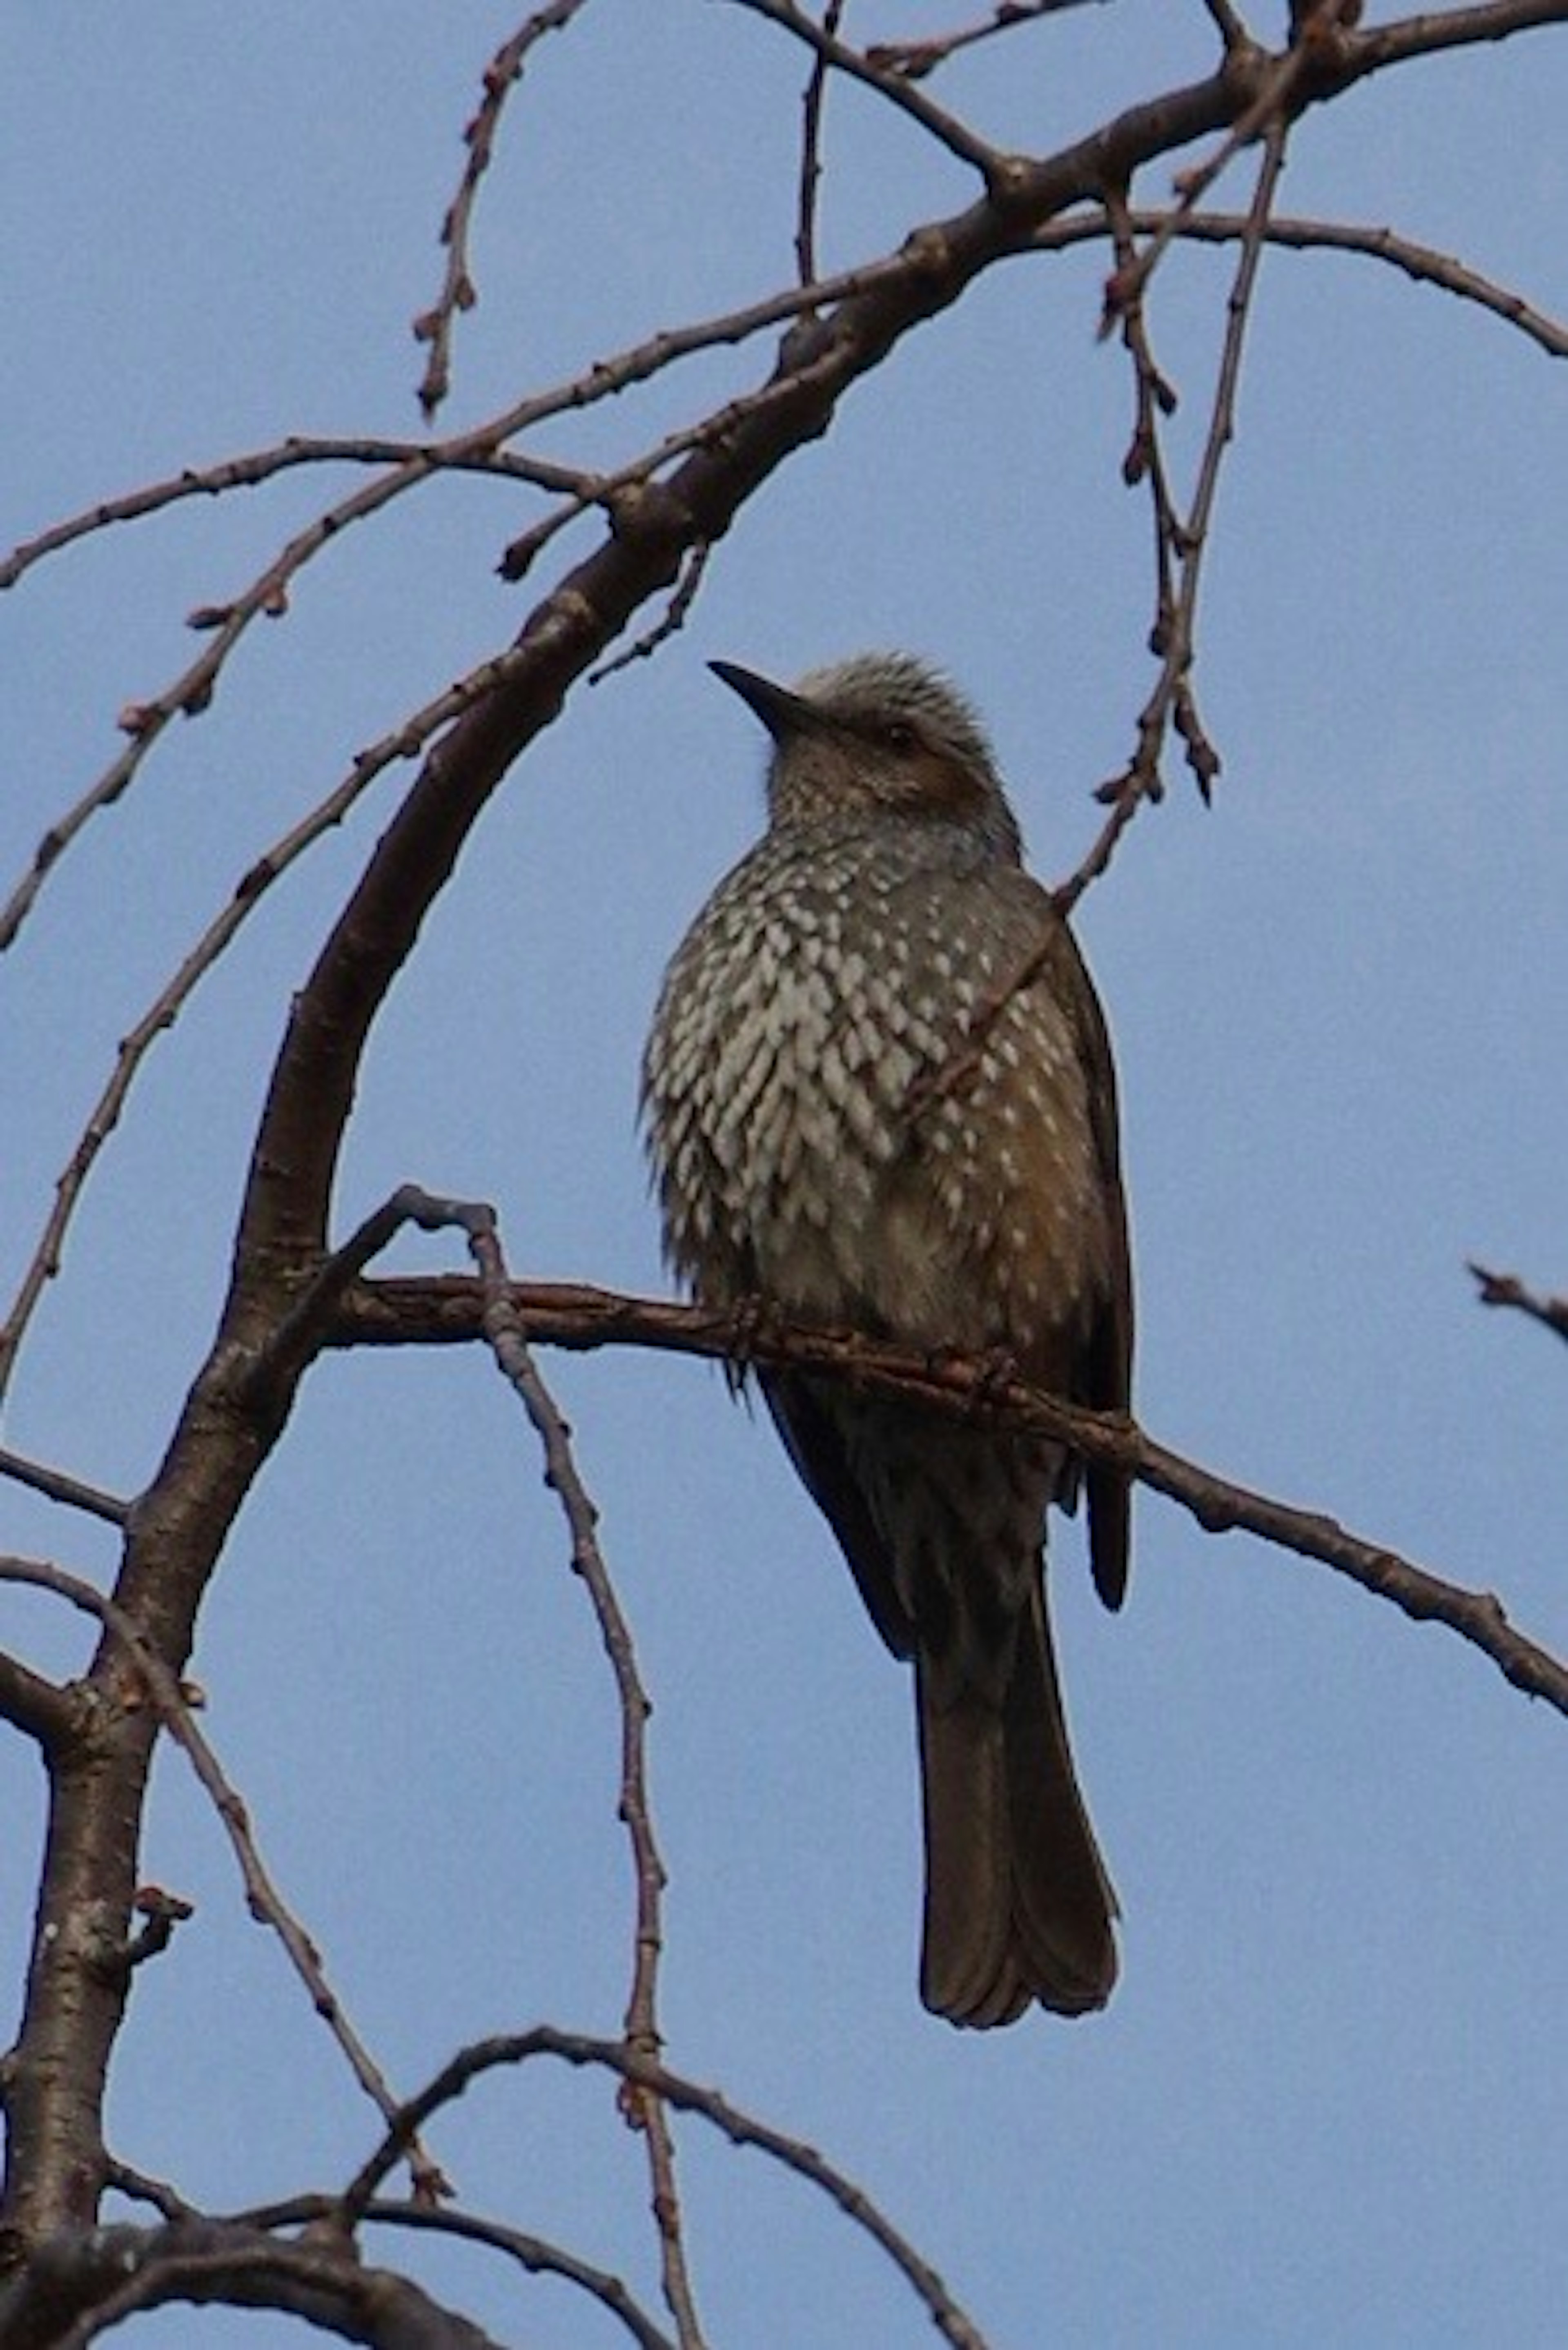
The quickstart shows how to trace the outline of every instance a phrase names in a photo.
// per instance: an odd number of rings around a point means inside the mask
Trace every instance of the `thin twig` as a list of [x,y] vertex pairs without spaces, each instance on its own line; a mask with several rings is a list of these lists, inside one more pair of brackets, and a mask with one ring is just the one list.
[[596,686],[637,661],[652,656],[660,646],[682,629],[699,593],[713,550],[710,544],[700,541],[688,551],[681,567],[680,575],[662,613],[628,645],[598,664],[587,674],[587,684]]
[[548,32],[563,29],[585,5],[585,0],[549,0],[501,44],[483,72],[480,104],[462,132],[467,153],[459,187],[443,217],[439,239],[447,255],[442,283],[435,303],[414,322],[414,336],[430,348],[418,394],[427,420],[434,415],[450,390],[451,348],[457,314],[473,307],[478,298],[469,255],[472,214],[481,182],[491,163],[499,120],[510,93],[521,78],[529,50]]
[[1209,431],[1199,463],[1195,491],[1179,541],[1179,588],[1173,617],[1174,640],[1166,656],[1172,714],[1187,745],[1189,763],[1207,800],[1220,764],[1202,732],[1191,697],[1190,678],[1199,591],[1224,454],[1234,436],[1241,363],[1266,228],[1284,162],[1287,133],[1282,120],[1275,120],[1266,130],[1257,182],[1227,307],[1227,323]]
[[291,435],[277,442],[201,467],[190,467],[76,513],[17,545],[0,562],[0,592],[15,587],[38,562],[109,527],[154,515],[194,497],[217,497],[239,488],[261,486],[297,468],[338,465],[406,469],[419,477],[436,472],[475,473],[512,481],[552,494],[574,488],[581,478],[572,469],[493,446],[484,426],[443,442],[379,437]]
[[701,2116],[734,2144],[761,2152],[815,2186],[876,2243],[909,2282],[944,2339],[958,2350],[985,2350],[984,2338],[950,2295],[939,2274],[922,2259],[867,2194],[809,2145],[745,2113],[720,2094],[635,2054],[623,2044],[543,2025],[523,2033],[493,2037],[463,2049],[411,2102],[388,2138],[352,2184],[341,2205],[348,2223],[355,2223],[400,2154],[405,2134],[420,2127],[440,2107],[463,2094],[472,2081],[493,2070],[547,2055],[576,2067],[602,2067],[677,2107]]
[[[802,100],[803,123],[795,242],[797,274],[802,287],[811,286],[817,278],[816,219],[822,169],[820,147],[825,95],[829,62],[819,50],[813,58]],[[841,26],[844,0],[826,0],[822,30],[836,39]]]
[[998,151],[958,119],[926,98],[899,73],[881,70],[863,53],[841,42],[807,15],[795,0],[736,0],[736,5],[763,17],[794,35],[827,64],[878,93],[916,122],[960,161],[981,172],[989,182],[995,175],[1000,160]]
[[[447,1203],[464,1230],[483,1290],[483,1326],[498,1367],[521,1401],[544,1450],[546,1484],[560,1500],[569,1533],[572,1568],[587,1588],[615,1681],[621,1728],[621,1767],[618,1808],[630,1844],[635,1889],[631,1981],[626,2012],[624,2046],[629,2057],[656,2064],[661,2043],[657,2017],[658,1970],[663,1944],[662,1898],[668,1879],[655,1835],[648,1785],[647,1724],[652,1708],[640,1676],[631,1633],[598,1543],[597,1513],[576,1468],[568,1428],[535,1364],[515,1309],[493,1212],[475,1203]],[[663,2291],[682,2350],[704,2350],[685,2247],[672,2137],[662,2099],[628,2085],[623,2102],[629,2124],[643,2136],[648,2151],[653,2214],[659,2232]]]
[[[1199,716],[1192,678],[1199,593],[1224,453],[1234,436],[1241,360],[1266,229],[1284,159],[1286,130],[1278,119],[1264,132],[1259,172],[1227,307],[1227,322],[1209,424],[1189,507],[1184,516],[1175,507],[1161,452],[1160,417],[1174,404],[1149,351],[1142,315],[1147,276],[1139,259],[1117,265],[1116,276],[1130,289],[1118,313],[1137,378],[1138,423],[1124,477],[1132,484],[1142,475],[1150,482],[1156,528],[1156,620],[1150,644],[1161,661],[1156,681],[1138,716],[1133,757],[1121,774],[1099,786],[1096,795],[1111,812],[1082,863],[1054,893],[1059,910],[1069,914],[1085,888],[1106,869],[1118,841],[1140,806],[1162,794],[1162,754],[1172,725],[1179,735],[1201,795],[1207,803],[1221,764]],[[1130,250],[1131,217],[1112,196],[1106,210],[1119,256]]]
[[[1178,580],[1186,543],[1166,460],[1162,425],[1179,407],[1178,395],[1155,359],[1148,333],[1143,281],[1137,270],[1134,224],[1123,191],[1108,190],[1104,213],[1114,244],[1116,276],[1129,287],[1119,318],[1122,339],[1132,364],[1135,398],[1134,431],[1121,470],[1127,487],[1147,483],[1155,553],[1155,615],[1149,636],[1150,649],[1166,660],[1177,631]],[[1058,908],[1065,916],[1092,879],[1106,872],[1122,836],[1142,806],[1164,795],[1160,760],[1164,731],[1147,707],[1140,721],[1136,755],[1120,775],[1100,785],[1096,795],[1111,809],[1094,844],[1072,877],[1054,892]]]
[[[1307,8],[1293,19],[1291,46],[1270,62],[1257,91],[1205,160],[1177,174],[1177,203],[1140,252],[1131,277],[1118,271],[1106,285],[1102,332],[1108,332],[1123,305],[1140,293],[1183,223],[1240,151],[1265,133],[1286,127],[1294,103],[1314,74],[1323,72],[1329,49],[1350,38],[1345,27],[1359,9],[1359,0],[1310,0]],[[1241,52],[1227,47],[1232,58]]]
[[[1568,358],[1568,326],[1530,304],[1517,291],[1490,279],[1454,257],[1417,243],[1386,226],[1372,227],[1331,220],[1274,214],[1264,226],[1262,240],[1270,246],[1301,252],[1343,253],[1383,262],[1417,284],[1427,284],[1482,307],[1536,343],[1550,358]],[[1115,235],[1108,205],[1050,223],[1031,241],[1033,251],[1054,252]],[[1183,242],[1221,244],[1241,242],[1251,233],[1251,214],[1199,211],[1183,215],[1176,233]],[[1128,226],[1140,237],[1157,234],[1173,219],[1169,211],[1134,207],[1126,214]]]
[[1436,56],[1450,48],[1503,41],[1523,31],[1564,24],[1568,19],[1564,0],[1484,0],[1484,4],[1424,11],[1356,34],[1350,57],[1358,78],[1417,57]]
[[5,1393],[26,1333],[43,1292],[60,1269],[62,1251],[93,1165],[119,1120],[140,1066],[159,1035],[173,1026],[199,985],[269,891],[315,843],[343,820],[370,785],[391,764],[418,755],[434,734],[493,692],[525,658],[516,649],[486,660],[355,757],[348,773],[327,796],[251,866],[153,1002],[121,1039],[110,1074],[56,1183],[55,1201],[0,1330],[0,1398]]
[[129,1513],[130,1503],[51,1466],[32,1460],[5,1448],[0,1448],[0,1474],[65,1506],[71,1507],[107,1523],[122,1526]]
[[1104,5],[1104,0],[997,0],[990,18],[948,34],[901,41],[869,44],[865,54],[867,62],[880,70],[915,80],[926,78],[961,50],[1017,27],[1085,5]]
[[122,710],[118,723],[129,739],[126,746],[44,838],[31,868],[0,920],[0,948],[10,944],[44,878],[64,848],[91,817],[118,802],[131,785],[151,748],[175,718],[198,716],[210,706],[219,680],[238,643],[259,618],[279,619],[287,609],[291,583],[307,562],[354,524],[370,516],[430,473],[430,467],[410,463],[384,473],[323,513],[293,536],[233,601],[202,608],[195,617],[208,640],[202,653],[161,691]]
[[172,2185],[122,2162],[112,2156],[105,2156],[104,2186],[120,2194],[129,2200],[148,2204],[170,2222],[192,2219],[199,2215]]

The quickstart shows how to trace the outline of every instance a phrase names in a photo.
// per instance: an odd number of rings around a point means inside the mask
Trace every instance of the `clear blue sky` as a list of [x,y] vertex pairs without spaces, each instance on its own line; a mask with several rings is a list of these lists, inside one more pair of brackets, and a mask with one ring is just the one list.
[[[1558,2340],[1567,2290],[1568,1737],[1453,1636],[1145,1496],[1128,1608],[1112,1621],[1088,1594],[1079,1528],[1054,1537],[1054,1590],[1078,1756],[1125,1910],[1124,1981],[1106,2015],[961,2036],[924,2015],[916,1997],[918,1825],[910,1700],[770,1431],[700,1365],[610,1354],[547,1363],[576,1430],[653,1700],[651,1783],[670,1872],[662,2006],[670,2062],[827,2151],[885,2207],[998,2345],[1459,2345]],[[1126,1109],[1141,1312],[1138,1406],[1149,1429],[1242,1481],[1342,1517],[1463,1583],[1496,1589],[1523,1629],[1568,1648],[1568,1357],[1544,1334],[1475,1305],[1467,1254],[1568,1288],[1568,831],[1563,817],[1563,388],[1560,369],[1498,323],[1364,261],[1270,257],[1211,561],[1199,690],[1226,766],[1207,813],[1175,768],[1078,923],[1116,1035]],[[943,660],[987,713],[1039,870],[1067,870],[1149,683],[1146,510],[1119,484],[1129,416],[1125,363],[1093,338],[1103,257],[1020,262],[922,333],[804,452],[718,553],[692,622],[657,660],[578,695],[493,809],[377,1032],[339,1189],[345,1227],[406,1178],[496,1202],[515,1270],[659,1287],[656,1232],[632,1126],[637,1055],[665,957],[759,820],[762,747],[746,714],[705,673],[725,655],[784,674],[853,649],[904,644]],[[479,1352],[330,1363],[309,1384],[215,1584],[195,1663],[207,1726],[336,1984],[398,2085],[410,2091],[462,2040],[541,2019],[618,2030],[630,1956],[610,1682],[520,1417]],[[0,353],[0,540],[188,463],[295,432],[415,432],[419,359],[407,323],[438,285],[437,229],[484,57],[514,19],[494,7],[296,1],[228,19],[171,1],[11,13],[0,95],[8,329]],[[527,608],[493,575],[500,547],[535,515],[524,493],[441,484],[334,548],[252,637],[201,721],[166,736],[131,795],[93,826],[0,971],[0,1265],[8,1291],[119,1039],[252,858],[344,770],[357,748],[504,641]],[[477,231],[481,307],[462,325],[445,426],[570,373],[596,354],[788,281],[800,63],[776,33],[718,6],[595,0],[571,34],[545,44],[509,120]],[[268,904],[153,1056],[40,1317],[5,1440],[132,1491],[153,1467],[225,1275],[250,1126],[291,990],[385,816],[399,777]],[[345,2178],[374,2139],[369,2115],[274,1946],[250,1923],[216,1823],[176,1756],[160,1774],[144,1873],[195,1899],[198,1917],[140,1977],[114,2081],[117,2150],[218,2210]],[[60,556],[0,602],[4,879],[117,746],[113,718],[191,657],[191,608],[243,585],[326,493],[308,476],[135,525]],[[1387,77],[1307,122],[1292,147],[1287,209],[1392,224],[1562,312],[1568,46],[1559,30]],[[928,2339],[918,2306],[877,2255],[800,2185],[698,2129],[680,2134],[698,2294],[715,2345],[819,2349]],[[432,2134],[465,2201],[572,2244],[655,2301],[641,2156],[600,2083],[535,2074],[491,2082]],[[1087,8],[981,52],[948,85],[1000,137],[1044,148],[1205,68],[1198,0]],[[970,194],[963,173],[849,93],[827,126],[825,260],[870,255]],[[624,2338],[564,2290],[391,2238],[380,2241],[504,2337],[563,2349]],[[1158,280],[1153,331],[1184,396],[1189,458],[1203,415],[1230,264],[1177,255]],[[33,1758],[0,1742],[0,2041],[9,2033],[42,1817]],[[745,383],[763,355],[701,361],[649,410],[626,403],[554,430],[543,446],[596,463]],[[108,1576],[100,1532],[0,1490],[0,1544]],[[0,1592],[0,1639],[66,1670],[86,1637],[43,1604]],[[144,2323],[151,2344],[302,2338],[280,2322],[184,2313]],[[851,11],[861,30],[937,28],[945,5]]]

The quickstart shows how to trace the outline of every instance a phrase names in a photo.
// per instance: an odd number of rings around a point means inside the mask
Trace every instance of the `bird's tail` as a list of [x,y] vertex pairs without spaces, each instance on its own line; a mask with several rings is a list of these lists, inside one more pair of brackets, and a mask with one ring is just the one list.
[[1019,1624],[1014,1661],[1001,1708],[916,1656],[916,1676],[922,1767],[927,1883],[920,1992],[927,2007],[957,2023],[981,2028],[1012,2022],[1032,2001],[1071,2016],[1104,2006],[1116,1977],[1116,1956],[1112,1927],[1117,1907],[1075,1775],[1042,1589],[1037,1586]]

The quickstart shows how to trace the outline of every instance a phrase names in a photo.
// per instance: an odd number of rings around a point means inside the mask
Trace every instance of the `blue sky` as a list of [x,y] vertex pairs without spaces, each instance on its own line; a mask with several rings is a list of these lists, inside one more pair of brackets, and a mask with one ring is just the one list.
[[[545,1364],[574,1424],[653,1700],[651,1784],[670,1873],[663,2024],[677,2067],[800,2134],[861,2181],[942,2273],[994,2345],[1547,2344],[1568,2287],[1562,2090],[1568,1942],[1563,1725],[1449,1634],[1147,1496],[1127,1611],[1100,1614],[1087,1589],[1080,1528],[1056,1529],[1052,1586],[1080,1764],[1125,1912],[1124,1981],[1105,2016],[961,2036],[924,2015],[910,1698],[781,1455],[713,1369],[603,1353]],[[1499,1592],[1516,1621],[1566,1647],[1563,1349],[1516,1318],[1481,1312],[1468,1255],[1564,1288],[1568,843],[1563,814],[1560,374],[1534,347],[1473,310],[1364,261],[1272,254],[1266,262],[1203,609],[1199,691],[1226,763],[1205,812],[1175,766],[1078,920],[1118,1046],[1139,1279],[1138,1408],[1153,1434],[1251,1485],[1332,1512],[1456,1580]],[[1130,421],[1125,363],[1093,339],[1103,258],[1090,252],[1011,265],[865,385],[717,553],[686,632],[656,660],[580,693],[509,779],[373,1037],[338,1194],[345,1230],[402,1179],[495,1201],[515,1271],[660,1288],[655,1223],[633,1131],[636,1062],[663,959],[761,818],[762,742],[704,660],[724,655],[784,675],[849,650],[905,644],[944,661],[986,712],[1039,872],[1070,869],[1151,679],[1147,514],[1117,473]],[[513,1403],[479,1352],[323,1365],[213,1587],[193,1669],[269,1859],[396,2083],[410,2091],[462,2040],[545,2018],[618,2029],[630,1957],[609,1676]],[[57,9],[8,24],[1,140],[10,328],[0,357],[0,539],[188,464],[289,433],[417,431],[410,320],[438,285],[437,227],[502,8],[280,5],[224,26],[206,8]],[[166,735],[130,795],[75,847],[0,972],[0,1272],[13,1284],[117,1042],[256,853],[337,779],[359,746],[505,640],[528,608],[493,565],[536,509],[493,484],[441,484],[335,546],[250,638],[207,715]],[[788,281],[799,64],[758,20],[719,6],[596,1],[545,45],[510,116],[478,219],[479,308],[462,324],[444,428],[657,328]],[[98,1173],[16,1384],[5,1440],[133,1490],[199,1360],[227,1270],[229,1221],[289,993],[392,804],[397,775],[266,905],[151,1059]],[[373,2140],[370,2120],[278,1953],[247,1919],[217,1824],[177,1756],[158,1780],[144,1868],[199,1914],[138,1982],[111,2107],[117,2150],[215,2210],[347,2176]],[[115,717],[192,656],[182,616],[235,591],[344,476],[194,504],[71,549],[0,600],[0,849],[7,885],[45,827],[116,752]],[[1563,310],[1567,69],[1560,30],[1386,76],[1299,127],[1286,209],[1391,224]],[[879,2257],[799,2184],[683,2129],[683,2187],[700,2301],[714,2344],[841,2345],[928,2338],[919,2309]],[[603,2084],[539,2073],[490,2082],[431,2133],[466,2202],[571,2242],[653,2302],[645,2178]],[[1207,13],[1169,0],[1081,9],[955,68],[945,92],[1002,138],[1044,147],[1206,68]],[[854,92],[829,114],[824,257],[838,267],[969,199],[964,174]],[[591,2346],[623,2337],[562,2289],[388,2238],[503,2338]],[[1198,447],[1231,264],[1173,254],[1157,281],[1151,327]],[[700,361],[648,402],[551,429],[543,452],[586,463],[629,450],[757,375],[761,349]],[[29,1928],[40,1782],[30,1755],[0,1744],[0,1980],[10,2004]],[[102,1531],[5,1490],[3,1544],[109,1577]],[[40,1600],[0,1592],[4,1645],[68,1670],[86,1636]],[[169,2312],[139,2338],[170,2345],[296,2338],[281,2322]],[[866,32],[954,21],[944,7],[851,11]]]

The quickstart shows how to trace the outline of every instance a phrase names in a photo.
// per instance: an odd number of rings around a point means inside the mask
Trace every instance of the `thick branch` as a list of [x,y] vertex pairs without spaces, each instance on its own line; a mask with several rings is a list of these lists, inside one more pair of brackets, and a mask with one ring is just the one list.
[[324,2333],[386,2350],[499,2350],[492,2335],[441,2305],[408,2279],[361,2265],[350,2249],[277,2241],[231,2221],[182,2219],[157,2230],[119,2226],[55,2238],[0,2298],[0,2342],[37,2350],[79,2350],[123,2316],[175,2303],[276,2310],[290,2313]]
[[[67,1736],[73,1718],[68,1692],[11,1655],[0,1651],[0,1717],[33,1739],[47,1752]],[[0,1558],[0,1577],[8,1562]]]

